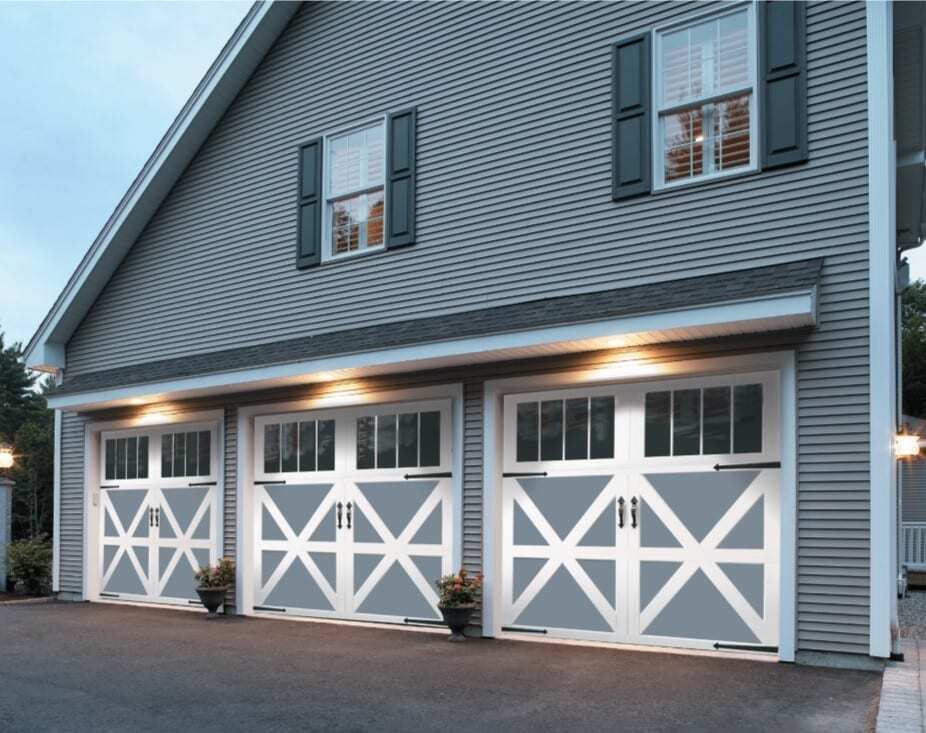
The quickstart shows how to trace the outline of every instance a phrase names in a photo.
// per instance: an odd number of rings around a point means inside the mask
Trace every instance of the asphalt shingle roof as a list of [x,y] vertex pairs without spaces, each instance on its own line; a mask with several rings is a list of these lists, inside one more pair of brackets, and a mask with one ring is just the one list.
[[622,317],[712,304],[807,289],[817,284],[822,266],[822,257],[761,267],[586,293],[546,298],[443,315],[417,318],[323,333],[280,341],[126,366],[66,377],[57,394],[86,392],[183,378],[406,346],[605,320]]

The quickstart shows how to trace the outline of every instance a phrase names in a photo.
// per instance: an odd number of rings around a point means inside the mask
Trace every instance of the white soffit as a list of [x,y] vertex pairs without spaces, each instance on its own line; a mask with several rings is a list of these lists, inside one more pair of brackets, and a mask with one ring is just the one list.
[[385,350],[319,357],[302,361],[95,391],[49,396],[49,406],[57,409],[86,410],[155,403],[285,386],[337,381],[379,375],[577,352],[640,347],[655,344],[807,328],[816,324],[816,292],[811,290],[681,310],[666,311],[601,321],[413,345]]

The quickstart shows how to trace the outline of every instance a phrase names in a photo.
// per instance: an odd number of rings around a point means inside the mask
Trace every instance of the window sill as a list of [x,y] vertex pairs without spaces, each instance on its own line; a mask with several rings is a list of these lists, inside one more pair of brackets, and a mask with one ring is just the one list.
[[322,260],[321,266],[331,266],[348,262],[366,259],[366,258],[387,253],[390,250],[384,245],[373,248],[369,248],[348,254],[343,254],[331,256]]
[[706,186],[713,184],[755,175],[762,172],[759,166],[755,165],[746,168],[738,169],[725,173],[720,173],[694,179],[689,179],[677,181],[659,186],[654,186],[653,190],[653,194],[659,194],[671,192],[692,187]]

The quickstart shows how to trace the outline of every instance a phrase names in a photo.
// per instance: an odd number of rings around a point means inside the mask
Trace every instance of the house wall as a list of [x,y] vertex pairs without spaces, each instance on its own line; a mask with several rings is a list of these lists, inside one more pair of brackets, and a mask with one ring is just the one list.
[[[798,649],[868,653],[869,573],[868,262],[866,52],[865,6],[861,3],[809,3],[807,33],[809,163],[798,167],[730,179],[615,203],[610,199],[610,42],[680,16],[684,8],[676,3],[311,3],[299,11],[134,246],[67,346],[68,375],[316,333],[544,297],[627,286],[823,255],[818,328],[796,342],[798,393]],[[383,111],[414,105],[419,108],[417,242],[413,247],[304,271],[295,270],[297,144]],[[479,398],[484,372],[467,372],[466,558],[475,567],[481,554],[481,464]],[[62,493],[75,503],[83,476],[74,467],[79,418],[66,416]],[[78,544],[71,518],[62,521],[62,587],[79,579]]]
[[[244,406],[303,399],[321,393],[328,395],[333,391],[348,391],[358,394],[439,384],[462,383],[464,388],[463,516],[462,521],[464,566],[473,571],[483,570],[483,441],[483,385],[486,380],[512,376],[601,367],[625,359],[661,364],[742,353],[800,349],[812,337],[807,334],[785,334],[751,339],[732,338],[621,351],[597,352],[383,377],[334,385],[328,384],[239,394],[157,406],[158,411],[191,412],[220,407],[225,408],[225,518],[224,537],[226,554],[233,554],[236,546],[237,456],[237,409]],[[136,409],[96,412],[82,415],[66,414],[64,418],[65,455],[82,452],[83,426],[88,420],[112,420],[132,417],[145,413]],[[76,466],[62,475],[63,525],[79,528],[82,522],[83,468]],[[799,611],[816,600],[799,586],[798,599],[799,651],[850,651],[844,648],[829,649],[807,632],[807,616]],[[64,592],[80,593],[82,578],[79,565],[63,561],[61,587]],[[836,584],[851,583],[851,571],[830,567],[829,579]],[[856,631],[859,640],[852,652],[867,653],[867,626]],[[62,557],[72,558],[78,550],[63,539],[72,533],[62,532]],[[867,625],[867,609],[862,608],[862,621]],[[837,609],[833,615],[840,619],[844,614]],[[849,555],[836,553],[843,561]],[[805,502],[806,498],[802,493],[798,500]]]

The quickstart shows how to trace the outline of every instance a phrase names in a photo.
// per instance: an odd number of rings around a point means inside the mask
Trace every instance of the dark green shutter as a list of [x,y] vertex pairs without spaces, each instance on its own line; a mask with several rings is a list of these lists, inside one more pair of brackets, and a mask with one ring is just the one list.
[[323,142],[320,138],[299,147],[299,195],[297,229],[297,267],[302,268],[315,266],[321,263],[322,215],[323,200],[322,191],[322,164]]
[[416,108],[388,114],[387,135],[387,157],[385,195],[387,218],[386,247],[390,249],[414,244],[415,238],[416,171]]
[[650,33],[645,33],[614,43],[612,50],[613,75],[612,82],[612,194],[614,201],[650,193],[652,186],[651,129],[651,86]]
[[781,0],[758,2],[760,55],[760,79],[762,119],[761,132],[762,168],[769,169],[804,162],[808,157],[807,127],[806,56],[805,47],[806,25],[806,3]]

